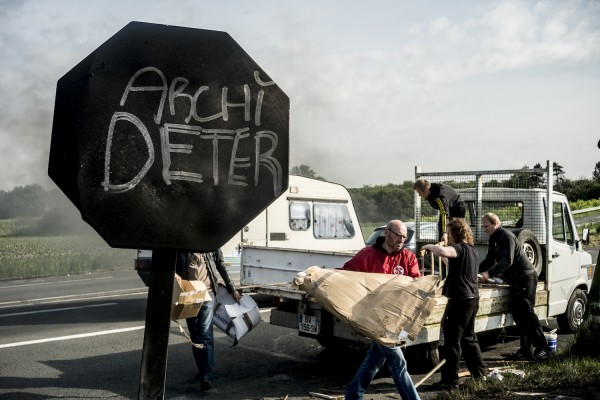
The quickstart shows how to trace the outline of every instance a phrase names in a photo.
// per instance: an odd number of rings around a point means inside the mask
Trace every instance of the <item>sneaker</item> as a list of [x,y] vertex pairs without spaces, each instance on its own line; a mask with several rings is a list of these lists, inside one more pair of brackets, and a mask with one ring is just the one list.
[[483,382],[487,381],[487,377],[484,375],[480,375],[482,376],[472,377],[474,376],[467,377],[464,381],[460,383],[460,387],[465,386],[480,384]]
[[206,379],[201,380],[200,385],[201,391],[205,392],[208,391],[213,388],[213,386],[209,379],[204,378]]
[[472,376],[468,378],[467,377],[467,381],[483,382],[487,380],[487,377],[484,375],[480,375],[478,376]]
[[209,379],[207,377],[206,378],[202,372],[199,372],[195,375],[194,380],[200,382],[201,391],[206,391],[211,390],[213,386]]
[[548,358],[549,354],[549,349],[547,348],[539,348],[534,352],[533,359],[533,360],[539,362],[544,360]]
[[449,383],[441,381],[439,381],[434,383],[433,382],[432,386],[434,389],[441,390],[451,390],[459,388],[459,384],[456,382]]
[[515,361],[524,360],[532,360],[532,358],[531,354],[526,352],[521,349],[520,349],[515,352],[515,353],[508,355],[503,358],[506,360],[511,360]]

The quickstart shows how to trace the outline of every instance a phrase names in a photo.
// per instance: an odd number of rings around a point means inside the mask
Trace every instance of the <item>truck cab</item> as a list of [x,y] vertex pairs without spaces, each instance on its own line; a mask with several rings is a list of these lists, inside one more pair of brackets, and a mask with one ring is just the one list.
[[[551,164],[545,169],[507,171],[489,171],[421,174],[431,181],[448,182],[456,189],[467,208],[466,218],[472,229],[476,246],[482,258],[487,254],[488,238],[481,226],[481,217],[489,212],[495,213],[500,219],[502,227],[511,231],[515,234],[538,273],[538,278],[547,293],[547,306],[540,310],[540,318],[556,317],[562,331],[573,332],[581,324],[587,303],[586,294],[590,289],[594,268],[591,255],[582,248],[589,240],[589,233],[584,230],[580,239],[567,197],[563,194],[553,190]],[[422,220],[423,214],[416,198],[415,209],[416,218]],[[417,236],[417,248],[428,242]],[[524,182],[523,187],[514,187],[519,180]],[[538,180],[530,179],[534,175]]]
[[[579,237],[567,197],[563,194],[555,191],[551,193],[549,205],[547,189],[539,189],[485,188],[482,192],[481,201],[477,202],[474,189],[458,190],[467,206],[467,217],[475,234],[475,240],[485,257],[488,238],[482,230],[479,221],[485,213],[502,211],[501,221],[504,228],[511,230],[517,236],[538,274],[539,281],[545,281],[548,294],[547,316],[559,316],[558,321],[562,329],[568,331],[575,331],[582,321],[586,305],[585,295],[588,291],[591,284],[592,272],[592,259],[590,254],[584,251],[583,247],[589,240],[589,234],[585,232]],[[551,229],[547,228],[550,219]],[[552,212],[548,216],[548,208]]]

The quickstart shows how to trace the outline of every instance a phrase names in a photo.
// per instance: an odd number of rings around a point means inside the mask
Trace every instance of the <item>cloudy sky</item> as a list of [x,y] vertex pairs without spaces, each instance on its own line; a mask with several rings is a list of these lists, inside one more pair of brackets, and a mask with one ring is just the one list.
[[562,165],[568,179],[590,178],[600,154],[597,144],[600,138],[600,1],[502,1],[306,0],[302,1],[104,0],[100,2],[57,0],[0,0],[0,191],[37,182],[47,188],[55,187],[47,176],[48,156],[57,80],[131,20],[223,31],[229,33],[290,97],[290,165],[307,164],[321,176],[350,188],[414,180],[414,167],[419,164],[424,171],[502,169],[520,168],[550,159]]

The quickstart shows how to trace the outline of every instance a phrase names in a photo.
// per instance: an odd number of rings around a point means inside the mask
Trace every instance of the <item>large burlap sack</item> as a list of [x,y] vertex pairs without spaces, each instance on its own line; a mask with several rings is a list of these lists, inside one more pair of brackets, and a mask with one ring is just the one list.
[[416,279],[402,275],[394,275],[325,269],[314,266],[298,274],[292,284],[304,291],[329,312],[352,327],[357,332],[386,346],[392,346],[408,339],[414,340],[436,304],[440,295],[443,282],[439,276],[427,276]]

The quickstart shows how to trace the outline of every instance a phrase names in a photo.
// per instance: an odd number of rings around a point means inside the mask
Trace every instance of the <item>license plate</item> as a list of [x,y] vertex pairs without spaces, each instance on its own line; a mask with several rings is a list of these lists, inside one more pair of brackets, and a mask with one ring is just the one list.
[[320,331],[320,317],[312,315],[299,314],[299,332],[315,335],[318,335]]

